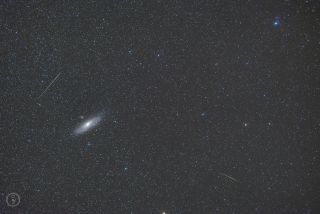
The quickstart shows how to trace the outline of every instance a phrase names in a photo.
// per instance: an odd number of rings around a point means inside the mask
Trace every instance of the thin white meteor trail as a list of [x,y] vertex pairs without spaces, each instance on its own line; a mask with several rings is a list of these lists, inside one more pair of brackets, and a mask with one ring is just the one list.
[[57,75],[50,83],[45,89],[39,96],[37,99],[40,99],[47,91],[53,84],[58,78],[60,76],[61,72],[60,71]]
[[224,173],[220,172],[219,174],[226,177],[227,178],[228,178],[233,181],[236,182],[238,182],[236,179],[231,176],[228,175]]

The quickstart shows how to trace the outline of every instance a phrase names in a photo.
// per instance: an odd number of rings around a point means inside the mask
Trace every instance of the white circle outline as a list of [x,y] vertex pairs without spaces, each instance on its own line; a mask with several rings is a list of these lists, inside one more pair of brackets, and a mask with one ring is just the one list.
[[[16,207],[20,204],[21,200],[20,196],[18,196],[20,195],[14,192],[11,192],[13,193],[9,193],[6,197],[6,200],[7,206],[12,207]],[[9,197],[12,196],[12,195],[16,197],[18,202],[15,204],[11,204],[11,202],[9,202]]]

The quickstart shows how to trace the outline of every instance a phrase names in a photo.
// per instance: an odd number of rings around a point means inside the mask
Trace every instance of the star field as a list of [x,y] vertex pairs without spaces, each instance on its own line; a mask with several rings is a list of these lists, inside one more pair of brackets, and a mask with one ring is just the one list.
[[[129,213],[175,214],[192,213],[320,213],[319,163],[320,155],[320,74],[320,3],[315,0],[300,1],[290,0],[274,1],[239,0],[235,1],[206,0],[194,1],[112,1],[17,1],[3,0],[0,4],[1,47],[0,94],[0,213]],[[11,193],[17,193],[22,201],[13,208],[5,198]]]

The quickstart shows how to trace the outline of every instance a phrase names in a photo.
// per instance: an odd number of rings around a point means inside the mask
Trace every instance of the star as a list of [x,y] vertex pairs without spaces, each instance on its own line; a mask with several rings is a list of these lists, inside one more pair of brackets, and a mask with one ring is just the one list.
[[207,116],[207,112],[202,112],[201,115],[201,117],[206,118]]
[[281,26],[281,22],[280,17],[276,17],[273,21],[273,22],[272,24],[274,28],[279,28]]
[[[236,4],[226,4],[222,1],[158,1],[111,1],[104,3],[97,1],[83,1],[79,4],[50,5],[24,1],[23,6],[13,1],[2,1],[1,12],[6,18],[0,20],[3,45],[1,55],[5,65],[5,72],[1,72],[1,96],[0,154],[2,162],[9,163],[10,167],[0,167],[1,185],[11,187],[1,194],[1,210],[7,210],[6,195],[16,192],[24,196],[18,209],[30,208],[36,213],[58,213],[63,206],[68,213],[151,213],[155,214],[212,213],[264,212],[277,213],[282,206],[282,213],[298,212],[313,213],[317,211],[316,183],[306,181],[316,180],[320,174],[313,166],[319,161],[320,149],[313,149],[318,145],[317,132],[320,127],[316,88],[319,49],[316,0],[303,0],[296,4],[289,0],[261,2],[253,1],[238,8]],[[291,203],[290,198],[299,198],[299,204]]]

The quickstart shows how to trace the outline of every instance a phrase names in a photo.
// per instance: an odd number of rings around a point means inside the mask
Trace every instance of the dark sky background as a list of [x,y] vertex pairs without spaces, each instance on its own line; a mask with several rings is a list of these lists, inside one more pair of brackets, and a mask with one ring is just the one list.
[[[320,2],[316,0],[259,0],[130,1],[123,0],[105,1],[25,1],[1,0],[0,7],[0,169],[0,213],[44,214],[73,213],[151,213],[155,214],[212,213],[295,213],[308,214],[319,213],[320,195],[319,181],[320,151]],[[15,208],[7,206],[6,197],[10,193],[18,193],[22,202]],[[97,122],[78,135],[75,130],[93,119]]]

